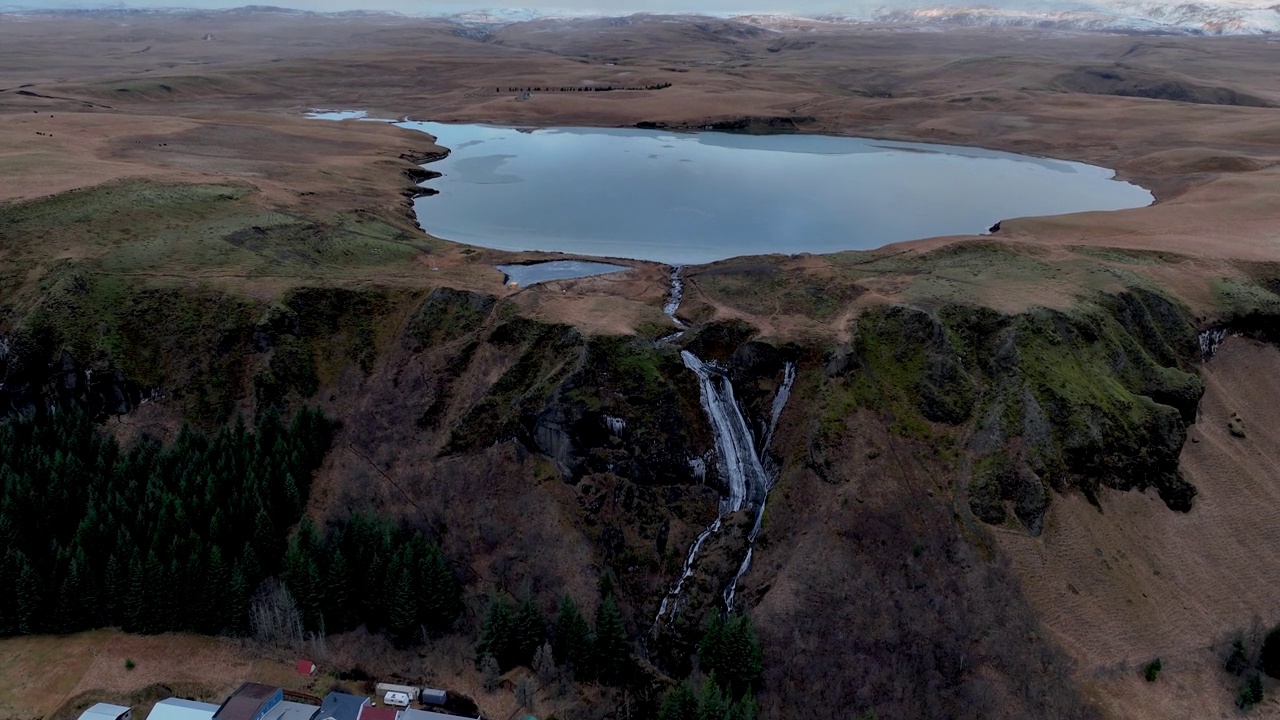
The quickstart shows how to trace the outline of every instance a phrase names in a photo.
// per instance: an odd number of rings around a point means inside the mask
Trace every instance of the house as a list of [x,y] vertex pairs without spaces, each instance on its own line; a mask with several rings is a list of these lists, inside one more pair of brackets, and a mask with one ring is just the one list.
[[169,698],[156,703],[148,716],[147,720],[212,720],[220,706],[214,704],[176,698]]
[[319,711],[315,716],[315,720],[358,720],[362,709],[372,703],[368,697],[357,696],[338,692],[330,692],[324,699]]
[[213,716],[214,720],[264,720],[266,715],[277,705],[283,701],[283,692],[281,688],[254,683],[245,683],[224,701]]
[[447,692],[443,690],[430,688],[423,688],[421,691],[421,701],[425,704],[437,706],[444,706],[447,702]]
[[316,666],[311,660],[302,659],[297,662],[296,669],[297,674],[306,676],[310,676],[314,674],[316,670]]
[[319,708],[314,705],[288,701],[283,701],[278,703],[267,712],[262,720],[312,720]]
[[382,707],[364,706],[361,710],[358,720],[398,720],[399,711],[394,708],[388,707]]
[[130,720],[131,716],[131,712],[130,708],[106,703],[97,703],[84,711],[79,717],[79,720]]

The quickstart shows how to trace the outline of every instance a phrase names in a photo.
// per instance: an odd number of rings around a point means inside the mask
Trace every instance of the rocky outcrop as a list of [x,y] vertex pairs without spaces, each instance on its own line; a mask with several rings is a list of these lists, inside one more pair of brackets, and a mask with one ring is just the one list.
[[75,408],[98,420],[129,413],[143,403],[158,399],[162,393],[158,388],[145,388],[126,377],[122,370],[108,366],[95,369],[84,365],[65,350],[53,361],[45,362],[43,350],[26,332],[0,336],[0,418],[31,414],[41,410],[68,410]]
[[[1178,458],[1204,386],[1193,368],[1199,357],[1196,332],[1190,317],[1180,306],[1154,291],[1136,288],[1080,305],[1071,311],[1039,309],[1012,316],[970,306],[948,306],[931,313],[907,307],[876,308],[858,318],[852,343],[829,352],[824,361],[825,382],[830,389],[809,454],[811,466],[822,475],[831,475],[822,428],[834,429],[851,407],[868,407],[888,415],[897,434],[917,438],[966,437],[963,450],[970,459],[967,482],[958,486],[975,516],[994,525],[1013,519],[1037,534],[1054,492],[1079,491],[1096,503],[1100,488],[1156,490],[1171,510],[1189,511],[1197,493],[1178,471]],[[972,428],[958,433],[944,429],[948,426]]]

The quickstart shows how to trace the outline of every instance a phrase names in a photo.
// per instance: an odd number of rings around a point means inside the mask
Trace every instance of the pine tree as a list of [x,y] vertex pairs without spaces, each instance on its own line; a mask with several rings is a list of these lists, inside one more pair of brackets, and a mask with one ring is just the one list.
[[515,651],[515,612],[507,602],[494,597],[490,602],[477,646],[477,659],[478,667],[486,655],[495,659],[502,672],[518,664]]
[[351,609],[351,600],[350,571],[345,554],[339,544],[335,543],[330,553],[330,559],[325,571],[323,610],[326,627],[332,632],[344,632],[354,627]]
[[763,674],[763,659],[759,643],[749,619],[745,616],[736,617],[726,623],[718,615],[714,615],[709,621],[697,651],[699,663],[702,670],[717,677],[723,689],[729,693],[730,698],[738,698],[752,688],[758,686]]
[[728,704],[725,700],[719,685],[714,676],[710,675],[704,678],[699,694],[699,709],[698,720],[725,720],[728,713]]
[[409,567],[403,559],[392,565],[398,569],[392,576],[394,580],[387,593],[391,596],[388,617],[388,629],[397,647],[407,647],[420,637],[420,624],[418,618],[418,597],[414,590]]
[[1262,645],[1259,657],[1259,662],[1263,671],[1270,677],[1280,679],[1280,626],[1276,626],[1268,632]]
[[42,594],[38,577],[34,569],[23,553],[19,552],[16,559],[16,585],[14,589],[17,615],[15,625],[20,634],[29,634],[38,632],[42,629],[39,619],[39,610],[42,599]]
[[545,624],[542,616],[535,605],[530,592],[526,591],[514,618],[514,651],[517,664],[531,666],[534,655],[543,642],[545,635]]
[[314,527],[309,519],[304,519],[300,525],[297,533],[291,541],[284,565],[285,569],[284,576],[285,582],[298,605],[305,627],[310,630],[319,629],[322,619],[321,596],[322,592],[321,581],[318,565],[319,544]]
[[148,589],[145,574],[145,569],[136,546],[132,553],[129,563],[127,586],[124,599],[123,629],[130,632],[144,632],[150,620],[149,615],[150,608],[147,596]]
[[209,551],[203,596],[199,598],[200,612],[196,621],[197,631],[208,634],[217,634],[227,629],[229,622],[227,615],[228,599],[232,578],[220,548],[215,545]]
[[104,620],[107,625],[120,625],[122,621],[121,613],[123,596],[126,591],[127,585],[125,571],[116,554],[112,553],[108,558],[104,573],[103,608]]
[[440,549],[431,545],[419,566],[420,585],[418,591],[421,599],[423,619],[430,631],[436,635],[447,631],[453,626],[463,609],[461,592],[456,579],[445,561]]
[[254,587],[246,570],[246,564],[242,558],[235,563],[231,575],[230,586],[225,613],[227,629],[234,634],[243,635],[248,631],[250,618],[250,602]]
[[697,698],[687,685],[683,683],[677,685],[665,694],[659,714],[659,720],[699,720],[699,704]]
[[600,680],[608,685],[620,682],[623,678],[629,658],[629,644],[621,614],[611,594],[605,598],[597,615],[594,642],[594,657]]
[[591,664],[592,642],[589,626],[570,597],[566,595],[562,598],[554,628],[554,636],[553,651],[555,659],[560,663],[567,666],[570,670],[581,675],[586,673]]

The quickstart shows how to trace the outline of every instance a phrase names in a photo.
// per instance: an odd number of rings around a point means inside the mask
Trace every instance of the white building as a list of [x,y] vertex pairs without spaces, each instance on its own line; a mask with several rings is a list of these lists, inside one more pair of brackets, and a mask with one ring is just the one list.
[[146,720],[211,720],[219,708],[216,704],[207,703],[175,698],[169,698],[156,703]]
[[84,711],[80,716],[78,720],[131,720],[131,708],[105,703],[97,703]]

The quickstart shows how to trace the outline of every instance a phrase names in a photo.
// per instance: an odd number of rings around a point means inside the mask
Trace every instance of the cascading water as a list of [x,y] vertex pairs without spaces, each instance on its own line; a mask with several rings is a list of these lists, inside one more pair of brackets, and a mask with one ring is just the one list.
[[789,395],[795,378],[795,367],[791,362],[785,365],[783,382],[775,398],[764,442],[758,451],[748,424],[735,398],[732,384],[725,374],[686,350],[681,352],[682,361],[699,377],[701,403],[711,425],[725,491],[720,500],[719,512],[715,521],[698,536],[686,557],[679,581],[663,600],[654,623],[655,628],[669,612],[674,615],[679,609],[678,604],[685,582],[692,576],[694,563],[706,540],[720,529],[724,516],[748,507],[755,511],[754,524],[749,534],[746,554],[737,572],[722,596],[728,612],[732,612],[738,582],[750,568],[753,545],[760,531],[768,493],[773,487],[773,477],[764,466],[764,454]]
[[1206,361],[1210,359],[1216,352],[1228,335],[1228,329],[1219,327],[1201,332],[1197,337],[1202,360]]

